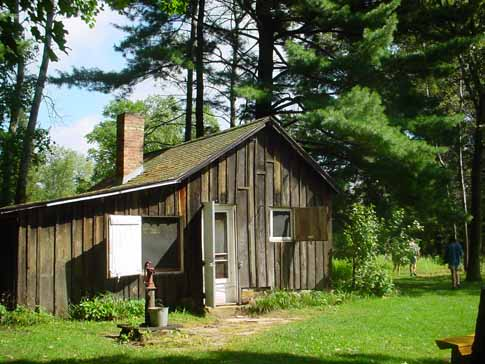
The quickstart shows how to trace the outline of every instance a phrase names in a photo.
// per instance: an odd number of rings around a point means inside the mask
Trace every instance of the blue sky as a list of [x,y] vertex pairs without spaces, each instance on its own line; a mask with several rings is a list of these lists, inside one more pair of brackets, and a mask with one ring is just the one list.
[[[102,108],[115,96],[85,90],[77,88],[71,88],[48,85],[44,93],[54,102],[57,115],[53,116],[45,102],[42,104],[39,119],[39,124],[50,129],[52,139],[58,144],[85,153],[89,146],[83,137],[102,119]],[[67,45],[71,50],[66,54],[60,53],[59,61],[49,65],[49,74],[55,74],[57,70],[68,71],[74,66],[79,67],[97,67],[104,70],[118,70],[122,68],[125,62],[121,55],[113,50],[113,45],[123,38],[123,33],[112,26],[113,22],[118,24],[126,22],[125,18],[115,12],[107,10],[98,15],[95,27],[91,29],[79,19],[67,19],[64,24],[69,33],[67,37]],[[130,99],[141,99],[160,90],[163,85],[157,85],[152,82],[148,81],[136,87]]]

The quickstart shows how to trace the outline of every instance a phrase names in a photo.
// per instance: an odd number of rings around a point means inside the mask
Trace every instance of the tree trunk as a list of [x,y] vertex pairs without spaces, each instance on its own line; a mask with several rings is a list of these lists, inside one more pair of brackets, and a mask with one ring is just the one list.
[[256,12],[259,40],[258,73],[258,86],[264,93],[264,95],[256,100],[255,111],[255,116],[257,119],[263,117],[268,116],[272,114],[272,108],[271,106],[273,90],[273,72],[274,64],[273,57],[274,35],[274,25],[271,11],[273,7],[273,0],[256,0]]
[[17,203],[24,203],[26,200],[27,179],[32,157],[35,130],[36,130],[38,115],[46,81],[49,62],[49,53],[51,52],[52,32],[55,8],[55,4],[52,0],[52,8],[48,11],[45,26],[45,33],[42,58],[38,76],[35,87],[34,95],[32,103],[27,127],[24,138],[17,185],[15,201]]
[[192,139],[192,124],[193,92],[193,66],[195,63],[195,47],[194,47],[196,32],[197,24],[196,19],[198,0],[192,0],[190,12],[191,12],[191,26],[190,37],[188,47],[189,47],[190,61],[190,66],[187,70],[186,99],[185,129],[185,141],[188,141]]
[[481,364],[485,363],[485,288],[482,288],[481,293],[476,324],[475,334],[475,338],[472,347],[471,364]]
[[236,91],[235,91],[238,74],[237,73],[238,64],[239,60],[238,56],[239,48],[239,27],[241,20],[240,16],[238,12],[238,5],[237,1],[233,1],[232,6],[232,12],[234,19],[234,27],[232,30],[231,40],[232,54],[231,66],[230,83],[230,93],[229,97],[230,105],[230,126],[231,128],[236,126]]
[[[462,126],[460,123],[458,127],[459,137],[459,174],[460,178],[462,199],[463,207],[465,215],[468,215],[467,192],[465,178],[465,169],[463,159],[463,135]],[[464,261],[464,265],[465,271],[468,270],[469,250],[469,241],[468,224],[466,220],[464,222],[464,238],[465,242]],[[460,106],[460,112],[464,114],[464,96],[463,79],[460,79],[459,84]]]
[[[1,192],[0,206],[11,204],[13,199],[12,182],[12,177],[16,168],[14,168],[15,157],[14,159],[15,140],[21,112],[23,105],[23,91],[25,75],[25,60],[23,55],[19,54],[18,59],[16,76],[16,80],[13,97],[10,108],[10,120],[8,132],[3,149],[3,158],[1,171],[3,176],[3,184]],[[16,9],[16,13],[14,17],[15,24],[19,25],[19,1],[16,1],[15,5]],[[22,38],[22,34],[20,34],[18,38]]]
[[196,138],[204,136],[204,65],[204,59],[203,59],[205,43],[204,42],[204,22],[205,0],[199,0],[197,22],[197,36],[196,59],[196,111],[195,109],[196,117]]
[[[462,135],[461,124],[459,127],[459,173],[460,179],[463,208],[466,216],[468,214],[467,195],[464,170],[463,153]],[[465,244],[464,265],[466,271],[468,268],[469,246],[468,224],[465,219],[464,226],[464,236]]]
[[483,162],[483,127],[485,124],[485,94],[480,94],[480,99],[478,105],[478,109],[476,112],[476,125],[474,133],[474,148],[472,165],[471,198],[471,213],[473,217],[470,228],[471,232],[470,237],[469,262],[467,273],[467,281],[481,281],[480,266],[480,260],[482,241],[482,224],[481,201],[481,186]]

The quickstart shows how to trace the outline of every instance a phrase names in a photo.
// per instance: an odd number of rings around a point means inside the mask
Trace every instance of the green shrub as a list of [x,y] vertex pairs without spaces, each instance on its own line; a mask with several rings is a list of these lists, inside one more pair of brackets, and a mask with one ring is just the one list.
[[33,310],[24,306],[18,305],[13,311],[8,311],[4,305],[0,305],[0,324],[7,326],[30,326],[43,323],[49,322],[55,318],[43,309],[39,307]]
[[79,320],[106,321],[125,319],[129,320],[143,317],[144,313],[144,300],[123,300],[111,294],[103,294],[90,298],[83,298],[79,304],[73,305],[70,306],[70,314],[71,318]]
[[4,321],[8,314],[8,311],[5,305],[0,304],[0,325]]
[[298,309],[308,307],[325,307],[342,303],[347,295],[340,293],[317,291],[292,291],[276,290],[264,294],[256,298],[246,309],[249,314],[262,314],[277,310],[288,309]]
[[392,293],[394,289],[394,286],[391,275],[385,268],[378,264],[374,259],[365,264],[360,266],[356,271],[354,286],[353,288],[356,293],[367,296],[372,295],[381,297]]
[[342,259],[332,259],[332,270],[331,275],[333,288],[338,289],[342,289],[347,286],[352,279],[352,265],[349,261]]
[[364,295],[373,295],[382,296],[391,293],[393,289],[392,277],[382,265],[378,264],[379,240],[379,233],[382,228],[380,224],[382,222],[378,218],[372,205],[368,206],[356,203],[352,205],[347,214],[349,222],[344,226],[343,233],[343,256],[351,263],[352,269],[350,284],[343,283],[346,290],[354,291]]

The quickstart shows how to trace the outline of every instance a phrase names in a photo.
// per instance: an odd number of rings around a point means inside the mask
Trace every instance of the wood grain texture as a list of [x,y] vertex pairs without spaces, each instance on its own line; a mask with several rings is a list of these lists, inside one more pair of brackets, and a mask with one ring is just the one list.
[[23,213],[19,218],[18,240],[17,261],[17,279],[16,300],[18,304],[26,305],[27,301],[27,216]]
[[227,156],[227,163],[226,167],[227,169],[227,203],[233,205],[237,202],[235,199],[237,186],[236,179],[236,167],[237,169],[236,160],[236,152],[234,151]]
[[55,248],[55,225],[56,227],[54,211],[47,209],[43,209],[43,213],[39,215],[40,219],[39,241],[40,245],[39,258],[40,262],[39,293],[39,304],[49,312],[54,312],[54,270]]
[[257,287],[267,287],[268,285],[266,259],[266,217],[265,194],[266,190],[265,185],[266,184],[265,175],[260,172],[265,172],[265,156],[264,135],[262,134],[256,139],[255,150],[255,162],[254,162],[256,173],[254,177],[255,181],[254,189],[255,189],[254,201],[255,205],[255,251],[256,259]]
[[245,147],[242,147],[237,150],[237,159],[236,163],[237,167],[236,174],[236,181],[238,188],[236,191],[236,214],[237,236],[237,251],[239,266],[239,283],[241,288],[248,288],[250,285],[249,275],[248,232],[248,216],[247,212],[248,204],[248,191],[239,189],[240,186],[246,186],[246,152]]
[[254,189],[255,185],[255,171],[254,169],[255,161],[254,157],[256,144],[254,139],[251,139],[247,145],[247,161],[246,165],[248,180],[248,211],[247,209],[248,217],[248,237],[249,257],[249,261],[250,283],[251,287],[257,287],[257,265],[256,257],[257,253],[256,248],[255,215],[255,193]]
[[56,209],[55,249],[55,260],[54,283],[54,300],[55,304],[54,309],[55,314],[61,316],[66,316],[68,312],[69,298],[71,283],[71,270],[66,268],[71,256],[71,224],[72,218],[71,211],[68,206],[63,206],[60,208]]
[[72,242],[71,259],[70,263],[72,272],[71,282],[70,297],[72,303],[78,303],[82,297],[82,294],[84,290],[83,283],[83,241],[83,223],[82,206],[77,204],[73,206],[73,219],[71,227]]
[[26,230],[27,234],[26,239],[27,271],[26,282],[26,305],[31,308],[34,308],[37,304],[38,301],[37,296],[37,256],[38,252],[37,243],[37,213],[32,213],[27,216],[28,222],[27,228]]
[[218,183],[217,181],[218,187],[217,189],[218,193],[218,199],[219,203],[224,204],[228,203],[227,202],[227,162],[225,158],[223,158],[219,160],[218,165],[217,172],[218,170]]
[[265,159],[266,163],[265,168],[266,173],[265,176],[265,209],[267,225],[267,229],[265,238],[266,244],[267,275],[267,283],[269,287],[274,288],[276,287],[275,276],[275,244],[269,241],[269,234],[270,208],[273,204],[274,184],[273,185],[274,169],[273,149],[271,145],[268,141],[268,135],[266,135],[265,141],[266,145],[265,152]]

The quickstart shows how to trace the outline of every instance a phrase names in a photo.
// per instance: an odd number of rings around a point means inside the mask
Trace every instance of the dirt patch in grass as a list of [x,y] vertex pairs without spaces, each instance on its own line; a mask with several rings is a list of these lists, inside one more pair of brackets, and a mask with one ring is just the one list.
[[258,317],[251,317],[244,314],[237,306],[219,307],[210,311],[210,315],[215,317],[214,321],[208,324],[199,325],[195,324],[185,325],[181,328],[174,330],[151,334],[143,345],[155,345],[178,350],[193,349],[199,347],[203,347],[206,349],[216,349],[221,348],[230,342],[239,338],[250,336],[254,335],[276,325],[281,325],[296,321],[302,320],[306,316],[302,314],[295,314],[291,315],[287,313],[283,315],[280,313]]

